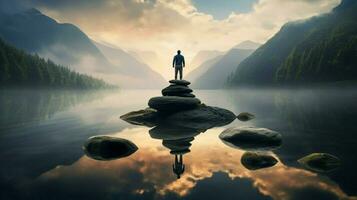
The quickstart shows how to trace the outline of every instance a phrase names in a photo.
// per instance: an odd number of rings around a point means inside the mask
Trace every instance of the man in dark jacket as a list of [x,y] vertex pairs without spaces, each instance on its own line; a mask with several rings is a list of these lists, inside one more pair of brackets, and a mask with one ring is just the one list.
[[177,78],[177,74],[179,71],[180,75],[180,80],[182,80],[183,72],[183,67],[185,67],[185,61],[184,56],[181,55],[181,51],[179,49],[177,52],[177,55],[174,56],[173,63],[173,68],[175,68],[175,81]]

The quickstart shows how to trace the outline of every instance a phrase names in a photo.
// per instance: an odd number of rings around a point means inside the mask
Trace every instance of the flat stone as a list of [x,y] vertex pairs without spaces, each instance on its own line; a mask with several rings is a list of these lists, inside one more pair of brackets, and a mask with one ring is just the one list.
[[149,107],[153,108],[159,111],[166,112],[174,112],[192,109],[196,108],[201,102],[199,99],[195,98],[190,98],[174,96],[165,96],[161,97],[154,97],[150,99],[148,103]]
[[319,172],[328,172],[333,170],[339,167],[340,165],[340,161],[337,157],[330,154],[324,153],[313,153],[311,154],[306,156],[298,160],[299,163],[306,168],[312,171]]
[[162,90],[162,95],[165,96],[176,96],[184,94],[188,94],[192,92],[193,90],[187,87],[188,86],[176,85],[171,85],[167,87]]
[[252,114],[247,112],[243,112],[241,113],[236,117],[241,121],[248,121],[253,119],[256,117]]
[[112,160],[121,158],[126,157],[132,154],[137,151],[138,148],[135,144],[130,141],[125,139],[106,136],[95,136],[90,138],[89,138],[86,142],[83,147],[84,151],[87,156],[96,160]]
[[137,111],[133,111],[119,117],[123,120],[135,125],[143,125],[148,127],[152,127],[155,126],[157,119],[157,110],[151,108],[147,108],[142,110]]
[[228,124],[235,120],[236,116],[230,111],[222,108],[207,106],[202,104],[195,109],[174,113],[167,117],[166,121],[175,123],[175,125],[184,127],[188,127],[193,128],[199,130],[206,130],[215,127],[223,126]]
[[196,96],[194,94],[190,93],[185,93],[183,94],[178,94],[173,96],[177,96],[182,97],[194,98]]
[[270,155],[262,153],[252,152],[245,152],[241,158],[241,162],[244,167],[250,170],[256,170],[264,168],[268,168],[273,166],[278,162],[277,159]]
[[183,80],[170,80],[169,83],[176,84],[176,85],[180,85],[187,86],[191,84],[189,81]]
[[218,137],[226,144],[231,147],[246,150],[256,151],[263,150],[271,150],[277,148],[281,146],[282,142],[281,134],[275,131],[270,130],[265,128],[247,127],[241,127],[237,128],[229,128],[223,131]]

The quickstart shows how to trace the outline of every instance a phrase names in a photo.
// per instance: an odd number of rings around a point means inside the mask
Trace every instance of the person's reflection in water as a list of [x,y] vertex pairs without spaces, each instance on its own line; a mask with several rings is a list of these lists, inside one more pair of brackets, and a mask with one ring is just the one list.
[[173,172],[177,175],[177,179],[180,179],[181,175],[183,174],[185,169],[185,165],[183,163],[183,155],[181,154],[175,154],[175,161],[173,165]]

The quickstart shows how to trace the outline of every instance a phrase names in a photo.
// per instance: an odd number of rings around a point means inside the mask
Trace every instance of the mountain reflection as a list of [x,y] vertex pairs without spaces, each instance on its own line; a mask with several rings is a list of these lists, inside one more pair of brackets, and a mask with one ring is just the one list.
[[57,90],[53,91],[49,90],[0,90],[0,123],[1,127],[13,125],[35,121],[45,120],[51,118],[55,113],[66,110],[80,103],[91,101],[100,98],[104,96],[104,92],[93,91],[71,90]]
[[[275,199],[300,199],[310,195],[312,190],[319,197],[337,198],[341,199],[345,198],[356,199],[346,195],[339,186],[328,178],[305,170],[287,166],[280,162],[273,167],[255,171],[249,171],[239,162],[244,151],[230,148],[221,143],[217,142],[217,136],[223,129],[215,129],[209,130],[204,134],[199,135],[200,145],[190,147],[194,153],[185,154],[185,163],[187,167],[179,180],[172,176],[172,172],[169,167],[172,162],[172,158],[157,140],[153,140],[143,136],[147,130],[143,128],[134,128],[125,130],[112,136],[131,138],[139,148],[136,153],[127,158],[105,162],[94,160],[84,156],[71,165],[57,167],[41,175],[31,186],[31,191],[35,192],[36,187],[48,192],[45,196],[61,198],[63,194],[69,196],[78,194],[72,188],[80,184],[82,190],[88,192],[79,198],[96,199],[109,195],[115,198],[135,199],[139,198],[144,199],[178,199],[182,198],[189,199],[193,198],[196,190],[203,189],[205,193],[210,194],[214,187],[230,188],[235,191],[228,191],[220,192],[222,199],[241,198],[254,195],[254,199],[265,199],[269,197]],[[237,192],[239,188],[248,184],[248,189]],[[210,186],[207,182],[213,182],[215,186]],[[275,154],[271,154],[278,159]]]

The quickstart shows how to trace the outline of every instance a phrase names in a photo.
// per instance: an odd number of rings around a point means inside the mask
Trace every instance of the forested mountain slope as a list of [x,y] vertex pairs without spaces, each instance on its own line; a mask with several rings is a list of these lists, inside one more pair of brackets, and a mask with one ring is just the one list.
[[32,55],[28,54],[22,50],[19,50],[7,44],[0,39],[0,87],[12,87],[16,86],[23,87],[39,87],[62,88],[92,89],[111,87],[103,81],[91,77],[87,75],[80,74],[65,67],[54,64],[52,61],[43,59],[36,55]]
[[319,83],[334,82],[357,80],[357,1],[353,0],[343,0],[339,6],[329,13],[306,20],[288,23],[273,37],[245,60],[239,64],[233,76],[228,82],[231,86],[254,85],[303,85]]

